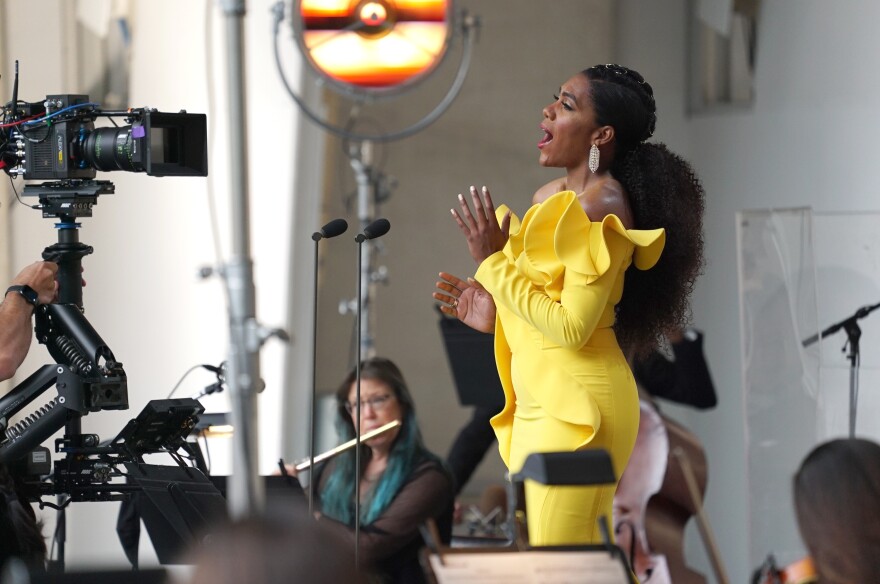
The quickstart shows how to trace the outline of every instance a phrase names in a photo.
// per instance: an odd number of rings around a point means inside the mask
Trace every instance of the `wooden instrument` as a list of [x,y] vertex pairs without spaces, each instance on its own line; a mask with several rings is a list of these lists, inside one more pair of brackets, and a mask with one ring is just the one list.
[[643,397],[640,402],[640,426],[633,453],[620,481],[614,502],[616,539],[618,544],[630,558],[633,570],[640,581],[661,584],[672,582],[676,584],[706,584],[706,577],[688,567],[684,558],[684,531],[689,518],[696,516],[699,529],[718,582],[726,584],[728,580],[702,506],[707,480],[707,467],[705,453],[696,436],[684,427],[660,413],[649,398]]
[[648,400],[642,399],[640,403],[640,419],[636,443],[629,461],[620,480],[615,494],[613,511],[616,543],[625,553],[639,581],[654,584],[669,584],[672,580],[665,556],[654,552],[649,544],[645,524],[648,501],[661,489],[666,475],[669,450],[669,442],[663,420]]
[[[669,447],[662,488],[650,499],[646,510],[645,527],[648,539],[656,553],[664,554],[673,580],[677,584],[706,584],[707,580],[703,574],[693,570],[687,565],[684,555],[684,534],[688,520],[697,514],[700,500],[705,492],[707,481],[707,466],[705,453],[696,436],[681,425],[657,412],[663,423]],[[686,481],[680,458],[672,455],[678,448],[687,453],[690,472],[693,476],[699,498],[695,499]]]
[[[316,464],[330,458],[355,446],[359,442],[356,438],[348,441],[320,454],[315,456],[313,460]],[[374,429],[361,435],[360,442],[362,443],[376,437],[401,425],[400,420],[394,420],[380,427]],[[298,472],[309,469],[311,465],[311,460],[308,458],[295,462],[294,467]]]

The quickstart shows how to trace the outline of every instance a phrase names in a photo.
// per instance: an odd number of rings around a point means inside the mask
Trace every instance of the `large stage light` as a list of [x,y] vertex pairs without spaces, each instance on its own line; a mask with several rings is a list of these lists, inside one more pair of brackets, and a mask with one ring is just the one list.
[[297,0],[294,4],[294,30],[301,50],[313,68],[338,89],[348,94],[385,95],[404,90],[430,75],[446,54],[451,36],[451,0]]
[[[354,142],[387,142],[411,136],[437,120],[449,107],[460,91],[466,77],[480,19],[462,10],[456,14],[453,0],[294,0],[289,6],[282,1],[275,4],[274,49],[276,64],[285,88],[307,118],[331,133]],[[304,59],[321,83],[356,102],[368,103],[387,96],[400,95],[434,73],[457,39],[462,41],[461,55],[456,73],[446,93],[428,114],[409,126],[398,130],[374,134],[354,132],[349,124],[338,125],[322,117],[293,90],[284,72],[279,41],[280,24],[284,19],[286,11],[289,15],[295,41]]]

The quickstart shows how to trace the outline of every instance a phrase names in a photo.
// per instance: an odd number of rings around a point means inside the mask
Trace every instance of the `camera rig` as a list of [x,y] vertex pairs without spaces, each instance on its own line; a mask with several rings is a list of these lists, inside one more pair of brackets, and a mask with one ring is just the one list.
[[[36,196],[44,218],[56,218],[57,242],[43,250],[43,259],[58,263],[59,296],[56,302],[35,309],[35,331],[38,342],[45,345],[56,363],[42,366],[0,399],[0,463],[41,471],[18,473],[26,487],[28,498],[35,501],[48,494],[68,495],[68,501],[94,501],[126,498],[126,492],[142,489],[136,484],[120,482],[115,478],[132,475],[132,466],[143,465],[143,454],[164,451],[172,455],[180,466],[188,466],[178,452],[182,448],[191,452],[186,441],[204,408],[194,399],[154,400],[111,441],[102,445],[97,435],[82,433],[81,418],[92,411],[129,409],[127,379],[122,365],[82,312],[82,258],[94,251],[79,241],[79,218],[90,217],[100,195],[116,192],[112,182],[94,179],[97,171],[143,172],[152,176],[207,176],[206,118],[205,114],[165,113],[146,108],[106,112],[84,95],[48,95],[43,102],[19,102],[17,62],[12,100],[0,110],[0,168],[12,177],[49,181],[24,185],[23,196]],[[55,461],[51,476],[46,465],[33,467],[35,449],[64,427],[64,435],[55,442],[55,449],[65,457]],[[58,395],[13,425],[10,421],[54,385]],[[115,126],[95,128],[97,117],[108,117]],[[125,118],[126,126],[115,125],[118,117]]]

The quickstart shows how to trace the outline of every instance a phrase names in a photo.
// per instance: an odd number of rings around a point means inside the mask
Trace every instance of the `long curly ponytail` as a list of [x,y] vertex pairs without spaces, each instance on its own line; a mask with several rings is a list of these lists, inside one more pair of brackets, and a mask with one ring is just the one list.
[[656,123],[656,107],[651,86],[636,72],[618,65],[598,65],[582,72],[590,81],[590,92],[598,124],[615,127],[615,157],[609,171],[626,191],[637,229],[666,228],[666,245],[659,261],[651,270],[630,269],[626,272],[623,297],[616,307],[615,331],[624,350],[643,353],[656,346],[663,334],[685,324],[689,317],[689,299],[703,266],[703,245],[702,220],[704,209],[704,191],[697,176],[689,164],[661,143],[645,143],[653,134]]

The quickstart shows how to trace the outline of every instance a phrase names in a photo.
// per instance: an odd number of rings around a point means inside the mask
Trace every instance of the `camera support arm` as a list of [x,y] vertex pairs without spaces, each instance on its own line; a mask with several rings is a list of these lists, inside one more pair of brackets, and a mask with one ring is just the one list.
[[[38,307],[36,315],[36,332],[39,342],[46,345],[58,365],[44,365],[0,400],[0,463],[15,460],[41,443],[72,420],[93,411],[108,409],[124,409],[128,407],[126,376],[121,364],[115,361],[112,353],[75,304],[51,304]],[[53,385],[58,388],[58,396],[19,423],[9,428],[8,420]]]
[[[0,444],[0,463],[8,463],[20,458],[40,444],[65,425],[72,413],[87,414],[82,381],[64,365],[44,365],[0,400],[0,430],[4,439]],[[39,409],[16,424],[9,426],[9,419],[53,385],[58,388],[58,396]]]

